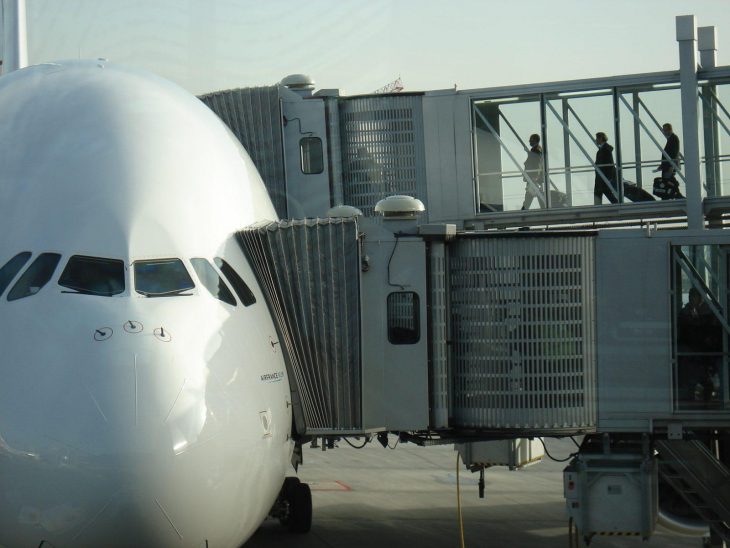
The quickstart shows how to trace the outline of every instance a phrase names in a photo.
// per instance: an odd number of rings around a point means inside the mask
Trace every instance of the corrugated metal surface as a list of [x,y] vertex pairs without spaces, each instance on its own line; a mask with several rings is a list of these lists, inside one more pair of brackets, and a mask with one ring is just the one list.
[[288,359],[289,375],[299,396],[306,431],[331,431],[357,430],[361,428],[360,325],[359,314],[359,280],[360,258],[357,222],[351,219],[327,219],[323,220],[288,221],[250,228],[239,233],[239,240],[268,298]]
[[343,190],[344,203],[357,207],[367,216],[374,215],[374,205],[385,196],[403,194],[419,198],[426,204],[425,166],[423,138],[422,99],[421,95],[404,96],[366,97],[342,100],[339,109]]
[[286,201],[286,183],[285,179],[278,86],[269,86],[221,91],[200,96],[200,99],[223,120],[246,149],[265,183],[279,218],[287,218]]
[[448,333],[447,314],[448,310],[446,284],[446,266],[445,247],[443,242],[431,242],[429,257],[429,288],[430,336],[431,392],[431,414],[430,421],[433,428],[448,428],[449,406],[448,342],[450,338]]
[[449,244],[449,268],[453,337],[453,393],[454,403],[452,426],[475,428],[577,429],[594,427],[596,419],[594,273],[595,239],[585,236],[550,237],[462,238]]

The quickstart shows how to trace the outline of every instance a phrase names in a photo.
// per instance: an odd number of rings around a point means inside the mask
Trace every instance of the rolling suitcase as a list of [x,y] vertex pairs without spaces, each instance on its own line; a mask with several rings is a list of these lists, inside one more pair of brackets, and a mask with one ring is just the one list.
[[634,183],[629,181],[624,181],[624,197],[629,200],[633,202],[656,201],[656,199],[650,193],[643,189],[639,187]]
[[653,194],[663,200],[683,198],[684,197],[679,190],[679,183],[673,175],[671,178],[658,177],[654,179],[653,190]]

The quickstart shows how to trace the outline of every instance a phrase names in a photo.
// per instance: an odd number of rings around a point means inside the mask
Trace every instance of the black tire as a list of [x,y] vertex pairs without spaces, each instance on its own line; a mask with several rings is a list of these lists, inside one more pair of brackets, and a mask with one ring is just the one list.
[[309,532],[311,528],[312,518],[312,502],[311,491],[307,483],[298,483],[290,490],[290,514],[287,521],[287,525],[290,532],[300,534]]
[[296,488],[301,482],[299,478],[294,476],[286,477],[283,484],[281,492],[283,496],[286,500],[291,501],[292,494]]

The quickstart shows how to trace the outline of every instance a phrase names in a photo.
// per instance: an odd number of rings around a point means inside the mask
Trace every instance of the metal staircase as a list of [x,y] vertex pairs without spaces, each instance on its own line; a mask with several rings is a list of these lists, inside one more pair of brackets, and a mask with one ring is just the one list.
[[714,533],[726,543],[730,543],[730,471],[718,460],[703,442],[695,440],[662,440],[655,443],[659,451],[660,473],[663,479],[676,490],[698,515],[704,520]]

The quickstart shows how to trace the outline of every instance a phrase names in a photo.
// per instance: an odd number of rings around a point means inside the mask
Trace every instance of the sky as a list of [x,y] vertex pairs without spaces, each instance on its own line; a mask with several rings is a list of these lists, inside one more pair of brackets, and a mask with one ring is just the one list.
[[305,0],[27,0],[29,62],[98,57],[151,70],[197,94],[229,88],[274,84],[290,73],[305,73],[314,78],[317,88],[340,88],[343,94],[369,93],[400,77],[407,91],[453,88],[468,89],[678,69],[678,53],[675,35],[675,15],[696,14],[698,26],[715,25],[718,33],[718,65],[730,65],[730,0],[519,0]]

